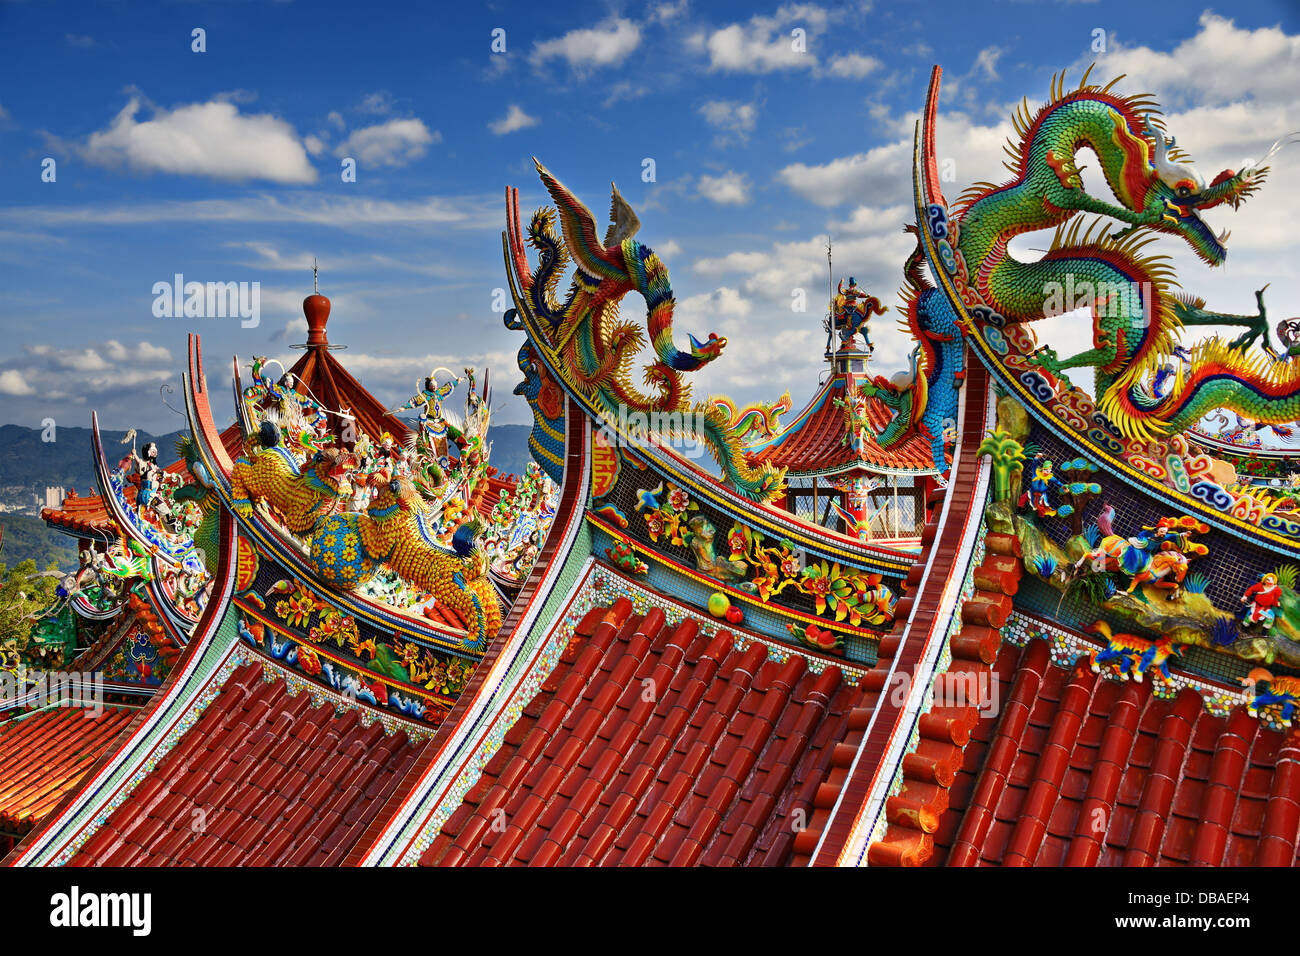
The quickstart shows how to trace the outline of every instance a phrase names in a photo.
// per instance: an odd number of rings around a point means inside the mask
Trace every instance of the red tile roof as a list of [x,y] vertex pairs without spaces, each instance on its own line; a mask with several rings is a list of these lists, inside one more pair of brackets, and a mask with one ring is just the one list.
[[363,728],[357,709],[337,716],[331,704],[312,706],[309,693],[289,696],[283,680],[263,681],[262,664],[254,662],[236,668],[197,721],[70,861],[75,865],[337,865],[360,836],[427,741],[413,744],[404,733],[386,734],[379,720]]
[[1033,639],[1023,648],[1007,645],[998,657],[997,669],[1012,680],[1000,713],[980,723],[936,836],[935,861],[955,865],[1294,865],[1300,812],[1300,737],[1268,729],[1239,706],[1225,718],[1208,714],[1198,693],[1187,689],[1171,701],[1154,697],[1149,684],[1109,682],[1082,665],[1072,670],[1050,665],[1048,643]]
[[420,860],[423,865],[523,864],[596,865],[778,865],[788,861],[796,816],[805,818],[821,783],[832,749],[860,692],[843,682],[836,666],[815,676],[797,654],[781,664],[766,659],[766,647],[756,642],[741,652],[726,630],[711,638],[700,635],[693,621],[668,626],[660,608],[639,617],[624,597],[610,608],[593,610],[583,619],[559,664],[507,734],[503,744]]
[[1021,574],[1018,540],[1009,535],[988,534],[984,561],[974,570],[975,589],[961,609],[962,627],[950,642],[952,660],[945,672],[936,678],[935,696],[944,706],[934,706],[920,719],[918,747],[902,759],[902,789],[886,801],[887,828],[883,837],[869,848],[869,865],[915,865],[927,862],[933,852],[934,834],[950,801],[957,770],[963,766],[972,730],[979,720],[979,711],[1001,699],[989,690],[997,672],[990,666],[995,662],[1001,641],[999,630],[1005,623]]
[[[877,467],[907,471],[933,471],[930,441],[917,432],[890,449],[882,449],[871,434],[864,434],[860,449],[855,450],[844,440],[847,434],[845,410],[833,403],[835,399],[845,400],[846,378],[841,374],[830,377],[802,413],[787,426],[786,430],[769,444],[746,456],[751,464],[768,462],[778,467],[787,467],[789,477],[797,477],[802,474],[829,474],[850,470],[856,466]],[[878,434],[892,419],[895,414],[877,398],[868,399],[869,418],[872,429]]]
[[72,790],[130,721],[135,711],[128,708],[106,707],[97,718],[93,711],[75,707],[58,707],[18,719],[0,720],[0,829],[17,834],[25,833],[42,820]]

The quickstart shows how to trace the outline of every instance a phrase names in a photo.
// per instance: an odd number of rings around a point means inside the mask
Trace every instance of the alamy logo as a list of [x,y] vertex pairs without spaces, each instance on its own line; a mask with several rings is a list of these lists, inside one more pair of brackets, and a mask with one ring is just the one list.
[[656,434],[683,457],[690,459],[701,458],[709,449],[704,437],[706,433],[707,415],[696,411],[648,411],[630,410],[627,405],[620,404],[617,419],[599,418],[602,436],[607,447],[614,447],[625,442],[637,447],[644,445],[650,433]]
[[0,701],[11,705],[18,704],[30,707],[84,707],[86,718],[98,718],[104,711],[103,673],[99,671],[85,672],[30,670],[20,667],[17,671],[0,671]]
[[94,927],[130,927],[135,936],[148,936],[151,931],[151,893],[82,893],[75,884],[68,893],[56,893],[51,898],[50,926],[61,928]]
[[1044,317],[1050,318],[1082,309],[1091,311],[1096,317],[1108,318],[1141,316],[1147,326],[1151,323],[1154,292],[1150,282],[1121,282],[1093,281],[1085,277],[1077,281],[1074,273],[1067,273],[1065,283],[1049,282],[1042,287],[1045,294],[1043,306]]
[[260,323],[260,282],[186,282],[182,273],[174,274],[173,282],[161,281],[154,283],[151,292],[155,296],[152,308],[154,316],[160,318],[215,318],[240,317],[242,328],[256,328]]

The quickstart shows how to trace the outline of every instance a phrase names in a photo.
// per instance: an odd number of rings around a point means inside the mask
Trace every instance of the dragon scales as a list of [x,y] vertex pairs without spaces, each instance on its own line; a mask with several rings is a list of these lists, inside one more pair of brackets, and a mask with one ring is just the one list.
[[[1267,330],[1264,317],[1207,312],[1199,301],[1178,297],[1173,270],[1165,257],[1145,254],[1143,249],[1162,234],[1181,238],[1212,268],[1225,261],[1227,233],[1213,234],[1200,213],[1225,203],[1235,209],[1262,184],[1268,168],[1260,163],[1222,172],[1207,183],[1165,134],[1157,107],[1149,96],[1120,96],[1111,87],[1089,84],[1087,72],[1077,89],[1066,91],[1061,76],[1053,80],[1050,101],[1033,115],[1023,102],[1015,116],[1016,137],[1008,146],[1012,179],[1005,184],[977,183],[958,198],[950,212],[958,233],[957,250],[968,271],[970,288],[1011,327],[1073,309],[1068,301],[1062,308],[1061,289],[1091,289],[1094,347],[1064,359],[1049,348],[1040,349],[1028,360],[1068,384],[1067,369],[1095,368],[1097,406],[1128,439],[1145,440],[1186,429],[1215,408],[1233,410],[1265,424],[1300,419],[1300,364],[1247,353],[1245,347]],[[1148,381],[1176,355],[1180,330],[1189,325],[1245,325],[1249,332],[1231,343],[1214,336],[1183,352],[1189,372],[1175,376],[1169,391],[1158,397]],[[1049,251],[1035,263],[1019,260],[1007,248],[1017,235],[1049,228],[1056,230]],[[1086,191],[1075,155],[1085,147],[1093,151],[1116,202]],[[1109,232],[1108,219],[1124,224],[1118,231]]]

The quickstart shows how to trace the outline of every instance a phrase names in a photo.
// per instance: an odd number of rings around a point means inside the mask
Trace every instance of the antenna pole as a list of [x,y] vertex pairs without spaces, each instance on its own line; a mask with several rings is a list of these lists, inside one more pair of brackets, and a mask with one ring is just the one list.
[[833,297],[833,277],[832,254],[832,238],[828,235],[827,251],[828,271],[828,303],[832,301]]
[[834,310],[834,298],[832,252],[832,237],[828,234],[826,247],[828,267],[828,284],[827,317],[825,321],[827,330],[826,350],[828,361],[833,361],[833,344],[835,331],[834,326],[835,319]]

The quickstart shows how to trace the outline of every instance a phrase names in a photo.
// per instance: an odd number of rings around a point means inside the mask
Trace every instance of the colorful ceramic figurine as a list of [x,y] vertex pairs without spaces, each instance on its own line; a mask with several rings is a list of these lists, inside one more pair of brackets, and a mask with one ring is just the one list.
[[833,303],[834,322],[836,330],[839,334],[842,346],[851,347],[857,334],[862,333],[865,349],[869,354],[874,348],[869,338],[868,325],[871,315],[883,315],[887,310],[877,298],[868,294],[857,286],[855,277],[850,277],[847,289],[840,280]]
[[1066,517],[1074,511],[1071,505],[1062,505],[1059,509],[1053,506],[1049,495],[1065,491],[1065,485],[1053,475],[1053,462],[1041,454],[1035,455],[1035,471],[1028,488],[1022,495],[1019,502],[1020,508],[1031,507],[1039,517]]
[[440,458],[447,455],[447,440],[450,434],[454,439],[459,433],[451,434],[443,410],[443,403],[463,379],[452,375],[446,383],[440,384],[436,377],[438,371],[446,371],[451,376],[450,369],[439,368],[433,370],[422,382],[419,391],[394,411],[398,412],[416,409],[420,409],[419,428],[426,441]]
[[1262,624],[1265,629],[1271,628],[1275,620],[1276,610],[1280,604],[1282,595],[1282,588],[1278,585],[1276,575],[1268,573],[1263,575],[1260,581],[1250,586],[1241,597],[1240,602],[1247,605],[1243,616],[1243,627],[1249,628]]
[[1184,645],[1175,642],[1171,635],[1165,635],[1154,641],[1127,633],[1113,634],[1106,621],[1097,621],[1089,630],[1107,639],[1107,647],[1086,656],[1093,673],[1099,673],[1103,667],[1109,666],[1125,681],[1132,679],[1138,683],[1142,682],[1144,675],[1149,672],[1166,685],[1173,682],[1169,669],[1169,657],[1183,657]]
[[1291,725],[1296,706],[1300,701],[1300,679],[1290,676],[1275,676],[1265,668],[1255,668],[1245,677],[1238,680],[1252,692],[1252,698],[1247,707],[1248,714],[1253,717],[1266,714],[1285,728]]

